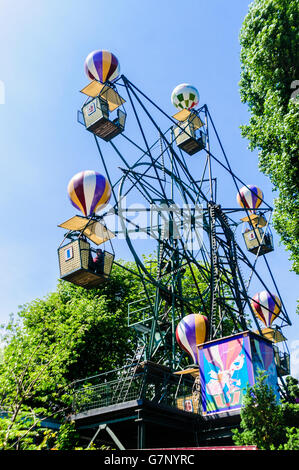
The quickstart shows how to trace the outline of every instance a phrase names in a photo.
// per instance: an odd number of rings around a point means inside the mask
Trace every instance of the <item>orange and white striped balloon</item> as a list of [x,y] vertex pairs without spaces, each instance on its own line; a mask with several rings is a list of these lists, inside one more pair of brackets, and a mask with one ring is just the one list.
[[247,186],[243,186],[239,191],[237,195],[237,201],[240,206],[249,210],[249,212],[255,213],[256,209],[261,205],[263,198],[263,193],[259,187],[253,185],[249,185]]

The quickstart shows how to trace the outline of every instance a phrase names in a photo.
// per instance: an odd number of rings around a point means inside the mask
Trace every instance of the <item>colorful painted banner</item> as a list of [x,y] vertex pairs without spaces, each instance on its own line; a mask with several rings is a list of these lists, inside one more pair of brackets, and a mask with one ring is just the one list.
[[248,332],[230,337],[224,338],[201,345],[199,349],[199,364],[201,388],[202,414],[210,414],[222,412],[228,412],[242,408],[243,397],[246,392],[247,386],[253,386],[259,371],[265,371],[267,375],[266,382],[273,390],[279,401],[279,396],[277,382],[277,374],[274,359],[274,354],[272,344]]
[[276,367],[274,357],[274,353],[273,348],[271,344],[267,343],[261,339],[254,337],[251,341],[251,354],[254,374],[255,379],[261,370],[266,372],[266,379],[265,381],[268,386],[272,388],[276,397],[277,401],[280,401],[280,397],[278,387],[278,380]]
[[199,357],[202,391],[202,410],[204,414],[208,414],[222,411],[233,410],[241,407],[243,395],[248,383],[252,385],[254,381],[252,367],[248,360],[250,356],[250,344],[248,335],[231,338],[225,338],[218,341],[203,346],[199,351]]

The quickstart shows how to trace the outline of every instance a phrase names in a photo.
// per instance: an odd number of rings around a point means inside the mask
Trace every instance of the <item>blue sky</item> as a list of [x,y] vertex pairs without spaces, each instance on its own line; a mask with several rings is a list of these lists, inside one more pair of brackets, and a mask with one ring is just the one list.
[[[17,311],[19,305],[44,296],[55,289],[58,277],[57,248],[62,240],[62,231],[56,226],[74,214],[67,197],[66,187],[71,176],[82,169],[96,169],[99,161],[93,138],[76,121],[76,112],[84,100],[78,90],[88,83],[83,66],[86,55],[94,49],[108,49],[119,58],[122,73],[126,76],[171,115],[175,112],[170,101],[171,92],[178,83],[189,82],[199,89],[202,104],[207,103],[233,169],[243,181],[262,187],[266,201],[272,206],[275,195],[268,179],[258,171],[257,153],[248,151],[248,142],[241,137],[239,125],[249,121],[248,108],[240,102],[238,83],[240,77],[239,42],[238,37],[241,24],[250,4],[249,0],[213,1],[193,0],[184,3],[177,0],[132,0],[108,2],[99,0],[74,1],[40,0],[0,0],[0,81],[6,92],[2,102],[0,86],[0,144],[2,175],[1,195],[2,209],[2,228],[0,236],[0,256],[2,271],[0,321],[6,323],[10,313]],[[298,319],[295,313],[299,279],[290,270],[291,264],[275,233],[275,251],[267,256],[293,325],[286,333],[289,339],[289,348],[293,351],[292,374],[299,376],[299,352]],[[223,198],[233,190],[224,183],[222,187]]]

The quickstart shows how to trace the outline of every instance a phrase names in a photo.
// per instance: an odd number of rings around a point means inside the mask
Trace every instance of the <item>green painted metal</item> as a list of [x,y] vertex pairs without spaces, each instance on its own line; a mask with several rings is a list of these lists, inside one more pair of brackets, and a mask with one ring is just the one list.
[[[159,362],[174,371],[184,367],[184,353],[176,346],[175,331],[179,320],[189,313],[201,312],[208,317],[210,324],[210,340],[248,329],[249,317],[260,332],[260,327],[250,305],[249,285],[242,273],[241,264],[249,271],[248,280],[254,276],[264,288],[268,289],[264,278],[258,273],[255,260],[251,259],[237,241],[235,231],[239,223],[241,209],[237,207],[224,208],[219,205],[217,191],[216,165],[231,176],[232,184],[238,189],[238,184],[246,185],[232,170],[207,105],[201,106],[196,112],[204,124],[206,146],[198,154],[199,174],[193,175],[189,169],[188,156],[176,144],[173,127],[181,125],[166,113],[129,80],[123,75],[113,84],[116,90],[119,84],[127,94],[128,120],[134,121],[137,136],[131,137],[124,132],[108,143],[109,159],[105,156],[105,150],[98,137],[94,137],[104,171],[112,187],[113,209],[122,225],[115,235],[123,234],[137,267],[136,275],[142,284],[143,292],[139,301],[128,305],[128,326],[135,329],[141,345],[145,346],[143,359]],[[170,208],[179,203],[192,206],[201,205],[204,243],[198,250],[186,246],[186,238],[177,238],[175,213],[169,211],[168,235],[165,239],[162,211],[157,210],[157,225],[155,229],[147,222],[142,226],[130,219],[130,209],[122,207],[123,200],[127,197],[144,203],[144,214],[149,214],[153,206]],[[156,264],[154,268],[145,262],[134,240],[136,232],[147,234],[155,244]],[[194,284],[194,294],[186,295],[183,286],[185,268],[189,270]],[[114,177],[116,159],[109,167],[111,151],[119,163],[120,176]],[[282,327],[291,324],[284,308],[282,314]],[[197,234],[195,211],[192,215],[191,231]],[[273,211],[271,207],[264,201],[264,213]],[[211,150],[216,142],[219,149],[217,154]],[[278,293],[277,286],[270,270],[270,275]],[[103,213],[97,220],[103,220],[107,214]],[[129,150],[124,151],[124,144],[128,145]],[[232,330],[227,332],[228,321]],[[233,217],[235,213],[238,217],[236,222]]]

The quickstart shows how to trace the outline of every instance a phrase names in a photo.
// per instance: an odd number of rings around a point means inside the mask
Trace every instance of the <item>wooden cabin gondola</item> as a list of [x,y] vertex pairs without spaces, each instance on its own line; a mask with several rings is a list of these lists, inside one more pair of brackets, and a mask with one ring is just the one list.
[[197,129],[203,126],[202,122],[195,112],[191,112],[187,110],[182,110],[174,116],[172,116],[178,120],[178,126],[175,126],[173,129],[174,138],[178,147],[190,155],[192,155],[198,152],[206,147],[206,134],[202,131]]
[[[126,119],[126,112],[119,107],[125,102],[114,89],[106,84],[105,85],[95,80],[85,87],[81,92],[89,96],[88,100],[82,107],[82,111],[84,122],[86,129],[106,141],[109,141],[124,131]],[[116,110],[116,117],[113,119],[110,118],[110,113]]]
[[91,248],[90,243],[83,239],[77,239],[59,248],[58,252],[60,271],[60,278],[82,287],[89,289],[97,287],[101,284],[109,279],[114,259],[114,255],[106,251],[101,251],[101,255],[96,259],[93,255],[97,255],[96,250]]
[[102,249],[92,247],[88,239],[97,245],[99,245],[114,237],[114,234],[97,221],[80,216],[76,216],[61,224],[60,227],[69,229],[70,231],[65,238],[66,242],[58,248],[58,253],[60,273],[60,278],[82,287],[89,289],[97,287],[104,282],[108,280],[113,266],[114,254]]
[[243,237],[248,251],[258,256],[260,256],[270,252],[274,250],[273,237],[269,226],[263,216],[254,214],[249,217],[241,219],[245,224],[243,228]]

